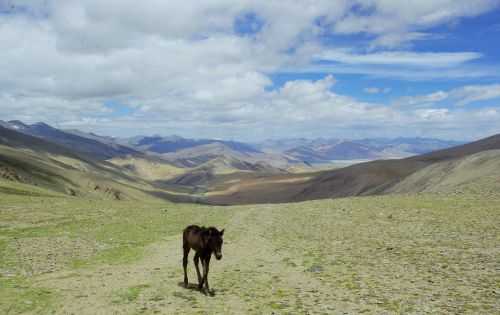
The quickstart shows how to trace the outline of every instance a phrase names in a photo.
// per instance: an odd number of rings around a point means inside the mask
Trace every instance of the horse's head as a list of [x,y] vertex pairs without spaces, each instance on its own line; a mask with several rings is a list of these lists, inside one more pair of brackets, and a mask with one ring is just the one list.
[[224,228],[220,231],[213,227],[211,227],[206,231],[207,235],[207,244],[209,248],[212,252],[214,252],[216,259],[219,260],[222,258],[222,250],[223,240]]

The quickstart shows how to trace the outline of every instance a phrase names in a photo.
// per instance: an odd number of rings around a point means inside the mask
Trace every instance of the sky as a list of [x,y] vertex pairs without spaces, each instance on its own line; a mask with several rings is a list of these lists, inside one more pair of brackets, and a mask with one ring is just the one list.
[[500,132],[500,0],[239,0],[77,0],[0,0],[0,121],[17,119],[30,123],[42,121],[63,129],[76,129],[120,137],[154,134],[255,141],[271,138],[309,138],[428,137],[458,140],[473,140]]

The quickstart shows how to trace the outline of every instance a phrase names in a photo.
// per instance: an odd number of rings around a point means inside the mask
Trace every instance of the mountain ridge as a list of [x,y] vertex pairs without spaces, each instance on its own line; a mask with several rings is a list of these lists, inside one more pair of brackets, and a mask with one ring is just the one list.
[[124,156],[129,154],[136,155],[142,155],[142,153],[131,148],[112,143],[113,144],[106,144],[102,142],[58,129],[51,126],[45,123],[39,122],[34,124],[28,125],[18,121],[10,121],[2,124],[4,128],[10,129],[28,135],[49,141],[58,144],[88,157],[104,160],[119,156]]
[[[398,159],[393,158],[391,148],[402,146],[415,146],[417,151],[419,143],[424,143],[422,150],[454,143],[430,138],[409,138],[344,140],[340,139],[284,140],[282,149],[297,141],[303,145],[291,150],[285,150],[283,154],[272,152],[265,148],[240,142],[211,139],[188,139],[177,136],[166,137],[156,136],[135,138],[136,148],[129,147],[119,143],[119,139],[75,130],[63,131],[44,123],[28,124],[18,121],[0,122],[0,166],[4,165],[2,177],[20,180],[33,175],[41,184],[51,186],[44,178],[54,178],[59,192],[64,187],[76,193],[80,188],[70,181],[79,182],[77,174],[91,183],[94,177],[125,190],[123,183],[136,190],[138,185],[162,197],[177,201],[193,201],[214,204],[230,204],[292,202],[316,199],[372,195],[410,191],[412,183],[433,182],[432,175],[434,171],[440,173],[441,166],[484,151],[500,150],[500,135],[496,135],[470,143]],[[363,162],[349,166],[341,165],[334,169],[314,168],[309,162],[331,161],[332,157]],[[150,144],[165,144],[166,153],[149,151]],[[66,181],[65,169],[72,179]],[[377,160],[365,162],[362,157]],[[143,152],[137,146],[143,146]]]

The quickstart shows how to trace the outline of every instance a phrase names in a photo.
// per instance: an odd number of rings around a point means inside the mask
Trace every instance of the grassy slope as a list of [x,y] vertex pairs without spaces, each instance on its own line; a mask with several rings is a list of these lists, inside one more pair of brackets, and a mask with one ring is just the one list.
[[312,181],[310,185],[299,194],[292,199],[297,201],[336,197],[341,197],[367,195],[371,195],[383,193],[392,188],[396,184],[408,176],[434,163],[450,161],[455,159],[459,159],[482,151],[500,149],[500,135],[495,135],[477,141],[454,147],[404,159],[394,160],[382,160],[359,164],[337,170],[323,173]]
[[[0,313],[112,314],[163,313],[167,314],[276,313],[375,313],[475,313],[492,314],[500,311],[500,280],[498,276],[498,262],[500,258],[500,194],[464,194],[453,196],[436,195],[367,197],[317,201],[293,204],[222,207],[164,203],[151,200],[147,202],[94,200],[56,195],[40,188],[3,182],[3,186],[20,192],[5,194],[0,188]],[[223,260],[212,262],[210,279],[216,295],[212,297],[178,286],[182,279],[180,234],[184,226],[192,223],[213,224],[227,229]],[[190,281],[195,279],[193,266],[190,260]]]
[[159,180],[167,180],[184,173],[186,170],[168,163],[165,161],[158,160],[133,157],[117,157],[109,160],[110,163],[122,167],[123,171],[133,176],[137,176],[143,179],[152,181]]
[[489,191],[494,192],[500,190],[500,150],[491,150],[474,154],[460,159],[436,163],[429,166],[409,176],[388,191],[390,193],[440,192],[447,193],[461,190],[482,192]]
[[[137,173],[117,165],[103,161],[94,161],[70,153],[59,147],[53,146],[59,150],[35,151],[25,148],[16,148],[0,145],[0,178],[9,178],[15,181],[51,190],[51,191],[81,197],[100,199],[133,199],[137,200],[148,199],[154,194],[162,199],[167,198],[175,199],[177,192],[154,187],[146,178],[139,177]],[[138,161],[146,168],[151,168],[145,171],[151,171],[155,166],[154,162],[138,159],[133,160]],[[159,163],[156,169],[165,172],[174,171],[170,165]],[[10,174],[15,174],[18,178],[13,178]]]
[[[70,189],[80,194],[84,193],[85,188],[91,192],[93,184],[101,181],[107,177],[97,173],[105,174],[109,172],[104,168],[100,168],[73,157],[44,154],[27,150],[21,150],[0,146],[0,166],[4,170],[19,175],[19,181],[23,183],[34,185],[50,189],[56,192],[68,193]],[[111,181],[111,175],[106,178]]]

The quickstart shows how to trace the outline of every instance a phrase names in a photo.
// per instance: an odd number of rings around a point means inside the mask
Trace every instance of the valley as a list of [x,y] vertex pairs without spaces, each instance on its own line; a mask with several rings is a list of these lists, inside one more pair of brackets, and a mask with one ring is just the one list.
[[[43,123],[29,125],[20,121],[0,122],[0,164],[2,177],[17,182],[31,184],[75,196],[138,200],[146,194],[177,202],[192,202],[221,205],[289,202],[337,197],[396,192],[403,190],[391,186],[431,163],[418,161],[418,154],[454,146],[461,142],[421,138],[343,140],[335,139],[293,139],[271,140],[250,144],[230,140],[200,139],[189,139],[178,136],[139,136],[127,139],[114,138],[75,130],[61,130]],[[485,150],[500,148],[495,141],[486,147],[472,150],[470,154]],[[358,187],[359,180],[364,187]]]

